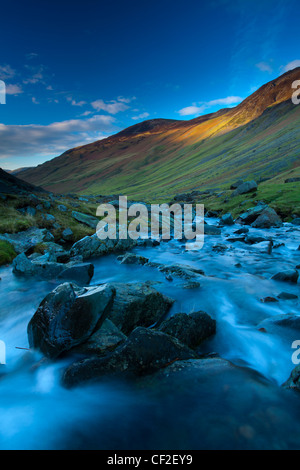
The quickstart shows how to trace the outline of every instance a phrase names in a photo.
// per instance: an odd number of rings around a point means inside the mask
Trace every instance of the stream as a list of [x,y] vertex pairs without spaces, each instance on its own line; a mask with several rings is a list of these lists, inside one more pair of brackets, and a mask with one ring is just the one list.
[[[190,379],[184,385],[171,380],[169,386],[155,387],[146,383],[137,385],[107,380],[97,384],[66,390],[60,386],[60,371],[68,364],[67,359],[34,367],[41,358],[38,353],[15,348],[28,348],[27,325],[42,299],[60,283],[19,278],[13,275],[11,267],[0,268],[1,309],[0,314],[0,339],[6,343],[6,365],[0,366],[0,449],[257,449],[300,449],[300,395],[280,388],[295,366],[292,361],[292,342],[300,339],[300,331],[283,330],[280,334],[260,332],[257,327],[264,319],[281,314],[300,315],[299,300],[281,300],[275,303],[262,303],[261,298],[275,297],[283,291],[299,295],[299,284],[289,284],[271,280],[271,276],[286,269],[294,269],[299,263],[300,230],[291,224],[284,224],[282,228],[265,230],[250,229],[250,233],[272,237],[275,243],[283,242],[284,246],[274,248],[271,255],[266,253],[265,244],[250,245],[240,242],[231,243],[226,240],[239,226],[223,227],[221,237],[206,236],[203,249],[199,251],[185,251],[185,245],[175,239],[153,248],[136,247],[133,251],[159,263],[180,263],[203,269],[206,275],[201,280],[201,288],[185,289],[166,279],[163,273],[152,267],[120,264],[115,254],[93,260],[95,273],[91,283],[151,281],[156,289],[176,300],[169,314],[202,310],[217,320],[217,334],[201,346],[203,354],[214,352],[238,366],[222,374],[204,374],[201,382]],[[223,253],[212,251],[213,246],[220,243],[225,244],[230,248]],[[216,219],[209,219],[209,224],[217,224]]]

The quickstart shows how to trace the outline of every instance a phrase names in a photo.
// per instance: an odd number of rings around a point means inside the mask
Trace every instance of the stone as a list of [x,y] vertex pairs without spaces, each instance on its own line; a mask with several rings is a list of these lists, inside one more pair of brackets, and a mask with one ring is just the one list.
[[73,281],[80,285],[84,286],[88,285],[93,277],[94,273],[94,265],[92,264],[79,264],[81,265],[77,265],[69,267],[63,271],[59,274],[58,279],[65,280]]
[[271,279],[278,281],[283,282],[297,283],[299,276],[299,274],[297,270],[286,270],[273,275]]
[[236,196],[253,192],[257,190],[257,184],[256,182],[252,180],[252,181],[245,182],[238,186],[233,192],[231,196]]
[[56,358],[64,352],[68,351],[74,347],[83,343],[98,329],[99,329],[106,318],[111,308],[114,299],[115,291],[111,286],[103,285],[84,289],[70,283],[66,283],[59,286],[50,293],[44,299],[28,325],[28,337],[30,348],[38,349],[48,358]]

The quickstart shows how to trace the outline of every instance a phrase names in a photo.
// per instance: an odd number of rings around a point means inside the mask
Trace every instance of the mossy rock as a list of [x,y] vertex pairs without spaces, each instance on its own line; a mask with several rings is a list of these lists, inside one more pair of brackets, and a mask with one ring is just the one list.
[[12,245],[9,243],[5,241],[1,241],[0,239],[0,266],[7,264],[10,264],[17,255]]

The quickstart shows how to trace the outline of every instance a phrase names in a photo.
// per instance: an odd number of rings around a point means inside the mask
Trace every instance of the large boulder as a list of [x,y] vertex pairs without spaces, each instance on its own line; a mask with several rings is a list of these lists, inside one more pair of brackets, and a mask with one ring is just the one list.
[[13,273],[17,275],[26,276],[36,276],[45,279],[51,279],[56,278],[66,269],[64,264],[51,261],[46,261],[44,256],[37,257],[36,259],[31,260],[26,257],[25,253],[22,253],[15,258],[12,264],[13,266]]
[[13,246],[17,254],[25,252],[25,253],[39,244],[43,243],[47,237],[48,233],[46,229],[30,228],[28,230],[14,234],[7,234],[7,233],[0,235],[0,239],[8,242]]
[[72,211],[72,216],[75,220],[92,228],[92,229],[96,229],[97,225],[98,225],[99,221],[96,217],[82,213],[76,211]]
[[230,213],[226,213],[228,214],[224,214],[221,218],[220,221],[220,225],[225,225],[229,226],[234,225],[234,221],[231,214]]
[[265,228],[278,227],[282,226],[282,221],[281,219],[275,211],[275,210],[269,207],[266,207],[252,224],[252,227],[257,228],[261,228],[259,229]]
[[230,186],[230,189],[233,190],[237,189],[240,186],[245,182],[243,180],[239,180],[237,181]]
[[162,294],[156,290],[147,283],[138,283],[131,284],[119,283],[113,284],[116,291],[113,307],[108,317],[124,334],[128,335],[132,330],[138,326],[148,327],[158,322],[164,318],[173,304],[174,300]]
[[163,322],[160,327],[159,330],[172,336],[177,338],[181,342],[191,348],[197,348],[203,341],[216,333],[216,321],[211,318],[207,313],[200,311],[198,312],[193,312],[188,315],[184,313],[179,313],[168,319]]
[[59,286],[53,291],[43,300],[28,326],[28,338],[30,347],[40,350],[47,358],[55,358],[74,347],[84,342],[100,327],[110,311],[113,302],[115,291],[111,286],[103,285],[90,288],[82,288],[70,283],[66,283]]
[[233,191],[232,196],[236,196],[249,193],[257,190],[257,184],[256,182],[252,180],[252,181],[245,182],[241,184]]
[[299,276],[299,274],[297,270],[286,270],[273,275],[271,279],[278,281],[284,282],[297,283]]
[[65,372],[63,378],[63,384],[68,387],[72,387],[89,381],[99,379],[103,376],[120,374],[124,375],[137,376],[151,373],[163,367],[165,367],[174,361],[195,358],[196,354],[186,346],[181,344],[178,340],[161,332],[151,330],[139,327],[134,330],[128,338],[126,342],[118,348],[112,353],[104,357],[91,358],[76,363],[70,366]]
[[101,356],[105,355],[114,350],[118,346],[122,343],[124,343],[127,338],[114,324],[113,322],[108,319],[105,319],[100,329],[95,332],[87,341],[80,345],[72,349],[71,352],[87,356]]
[[251,225],[263,212],[268,207],[265,203],[261,203],[256,206],[251,208],[250,208],[236,219],[236,223],[238,223],[244,225]]
[[82,256],[84,260],[88,259],[94,256],[102,256],[111,252],[119,252],[126,251],[130,249],[137,244],[136,240],[133,240],[130,238],[124,240],[122,239],[117,239],[113,240],[109,239],[104,240],[100,240],[96,233],[94,235],[85,237],[74,244],[71,249],[71,256]]
[[94,266],[95,265],[86,263],[87,264],[81,264],[69,267],[59,274],[58,278],[62,280],[70,280],[75,282],[80,285],[85,286],[89,284],[94,274]]

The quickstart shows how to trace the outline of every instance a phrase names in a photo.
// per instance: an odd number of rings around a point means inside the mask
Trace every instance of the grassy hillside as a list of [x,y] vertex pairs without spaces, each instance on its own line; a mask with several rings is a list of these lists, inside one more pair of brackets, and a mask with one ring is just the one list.
[[[300,69],[295,69],[264,86],[235,108],[188,121],[154,120],[139,124],[107,139],[68,151],[61,156],[34,169],[23,171],[22,176],[26,181],[40,185],[49,190],[62,193],[101,194],[126,194],[129,198],[138,200],[159,201],[170,200],[175,194],[195,190],[213,189],[215,193],[225,190],[237,179],[255,179],[260,183],[258,195],[262,198],[268,198],[280,205],[290,204],[299,209],[299,191],[296,184],[283,184],[286,178],[300,175],[299,165],[300,143],[300,106],[293,105],[290,98],[292,93],[291,83],[300,75]],[[226,195],[217,199],[218,204],[226,199]]]

